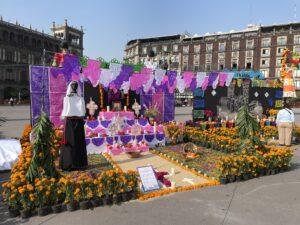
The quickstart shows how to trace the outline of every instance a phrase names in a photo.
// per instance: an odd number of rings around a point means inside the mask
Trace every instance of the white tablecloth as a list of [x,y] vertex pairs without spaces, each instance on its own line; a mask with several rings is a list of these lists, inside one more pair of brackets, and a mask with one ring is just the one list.
[[18,157],[21,152],[21,145],[19,140],[13,139],[4,139],[0,140],[0,171],[3,170],[10,170],[15,162],[18,160]]

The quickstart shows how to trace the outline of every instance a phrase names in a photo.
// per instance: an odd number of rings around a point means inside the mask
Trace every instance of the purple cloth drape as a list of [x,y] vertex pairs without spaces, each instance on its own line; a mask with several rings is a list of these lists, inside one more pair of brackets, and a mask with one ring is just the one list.
[[174,94],[165,93],[164,96],[164,122],[166,122],[174,120],[175,108],[175,101]]

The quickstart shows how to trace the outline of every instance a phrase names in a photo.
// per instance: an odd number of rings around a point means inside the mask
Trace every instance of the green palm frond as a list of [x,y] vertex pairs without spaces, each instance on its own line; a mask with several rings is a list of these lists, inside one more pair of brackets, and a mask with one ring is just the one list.
[[247,147],[246,140],[249,139],[250,141],[250,145],[252,146],[257,145],[261,147],[263,145],[261,141],[258,133],[260,129],[260,125],[258,121],[256,120],[255,115],[251,112],[249,110],[247,104],[245,104],[239,109],[237,117],[236,124],[238,130],[238,134],[241,141],[240,149],[245,149],[246,145]]
[[48,116],[44,111],[38,118],[38,120],[33,129],[33,134],[34,138],[33,145],[32,150],[33,148],[33,156],[28,170],[26,174],[26,178],[31,182],[37,177],[40,176],[57,177],[57,172],[55,168],[54,162],[54,158],[51,151],[55,134],[54,132],[53,125],[50,120]]

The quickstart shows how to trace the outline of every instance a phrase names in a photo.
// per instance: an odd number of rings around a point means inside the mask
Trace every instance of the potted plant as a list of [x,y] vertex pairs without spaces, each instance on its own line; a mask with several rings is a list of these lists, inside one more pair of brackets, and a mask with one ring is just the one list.
[[100,187],[99,181],[100,180],[96,179],[93,181],[93,185],[91,185],[92,194],[93,198],[90,200],[93,207],[95,207],[102,206],[103,204],[103,197],[102,186]]
[[144,115],[148,118],[150,125],[154,125],[155,120],[158,115],[159,114],[160,114],[159,110],[158,110],[156,105],[150,105],[148,108],[145,104],[144,106],[145,108]]
[[51,199],[52,206],[51,206],[53,213],[58,213],[62,212],[62,204],[65,198],[64,190],[64,186],[59,182],[52,182],[51,185],[51,193],[52,201]]
[[35,204],[35,196],[33,191],[29,191],[27,188],[27,185],[23,185],[25,186],[18,188],[18,192],[20,193],[20,201],[22,210],[20,210],[21,217],[24,219],[29,218],[32,214],[32,210]]
[[50,199],[51,199],[50,193],[51,195],[51,189],[50,180],[46,178],[41,178],[43,179],[36,179],[35,182],[35,191],[34,191],[36,199],[37,199],[37,211],[39,216],[45,216],[49,214],[50,213],[49,200]]
[[107,205],[111,205],[113,202],[113,197],[114,181],[114,175],[116,171],[112,170],[108,170],[108,171],[103,172],[99,178],[98,178],[100,186],[103,191],[102,191],[104,196],[103,199],[103,203]]
[[165,126],[165,133],[167,138],[171,140],[172,144],[176,144],[179,136],[182,134],[182,131],[180,127],[174,122],[171,122]]
[[[77,189],[79,189],[78,198],[80,209],[84,210],[89,209],[91,205],[90,200],[93,196],[93,193],[92,188],[93,182],[89,176],[85,175],[82,175],[77,178]],[[75,191],[76,193],[76,190]]]
[[2,194],[3,198],[3,199],[6,203],[8,207],[9,215],[11,217],[16,217],[20,215],[20,207],[19,203],[20,195],[15,186],[12,183],[8,182],[7,182],[2,184],[2,186],[4,190]]
[[70,211],[75,211],[77,208],[77,203],[75,197],[76,194],[77,196],[80,190],[79,188],[76,188],[76,185],[74,179],[73,179],[69,176],[65,177],[62,177],[61,179],[64,185],[63,194],[64,192],[65,197],[65,201],[64,201],[67,207],[67,210]]

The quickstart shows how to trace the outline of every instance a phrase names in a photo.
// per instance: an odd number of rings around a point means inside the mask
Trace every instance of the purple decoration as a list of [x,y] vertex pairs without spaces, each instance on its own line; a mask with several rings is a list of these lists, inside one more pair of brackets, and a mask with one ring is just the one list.
[[141,118],[141,119],[138,120],[138,123],[142,126],[146,126],[148,124],[148,120],[146,119]]
[[101,124],[104,128],[108,128],[108,127],[111,122],[110,120],[103,120],[102,122],[101,120]]
[[[31,93],[38,92],[42,93],[42,82],[43,68],[39,66],[31,66],[30,69],[30,91]],[[48,74],[49,67],[45,67],[44,72],[44,81],[45,93],[49,91],[49,72]]]
[[56,116],[60,117],[62,112],[63,106],[63,100],[65,96],[65,94],[57,93],[50,93],[50,116]]
[[133,126],[135,122],[133,121],[135,120],[127,120],[127,123],[129,126]]
[[115,136],[114,138],[115,142],[118,142],[119,138],[119,136]]
[[88,138],[85,139],[86,145],[89,145],[90,143],[90,139]]
[[[41,108],[42,93],[31,93],[31,108],[32,118],[33,126],[36,122],[36,117],[40,115],[42,106]],[[44,96],[44,109],[45,113],[49,115],[50,113],[49,95],[47,92],[46,92]]]
[[123,65],[120,73],[117,77],[112,83],[113,83],[116,89],[119,89],[123,83],[123,82],[128,81],[129,81],[129,79],[133,72],[133,68],[132,66],[124,65]]
[[65,55],[64,57],[64,61],[63,68],[51,68],[51,74],[55,77],[56,77],[60,74],[64,74],[66,82],[69,83],[70,80],[71,82],[72,76],[72,75],[79,76],[80,72],[79,62],[79,58],[77,56]]
[[192,80],[190,86],[190,90],[193,91],[196,89],[197,83],[196,78],[192,78]]
[[108,104],[110,104],[112,102],[116,102],[121,101],[121,95],[119,91],[115,92],[113,90],[109,90],[108,95]]
[[94,129],[97,127],[98,127],[99,123],[98,120],[89,120],[91,121],[87,121],[86,124],[89,128]]
[[106,137],[106,142],[111,145],[113,144],[113,137]]
[[149,142],[152,142],[154,138],[154,134],[146,134],[145,136],[145,140]]
[[152,103],[152,95],[150,94],[142,94],[140,97],[142,111],[141,113],[143,114],[145,109],[144,105],[146,105],[148,108]]
[[174,104],[175,106],[175,101],[174,94],[171,94],[165,93],[164,98],[164,103],[165,101],[164,108],[164,122],[168,122],[174,120],[175,109]]
[[131,135],[122,135],[121,137],[120,135],[120,139],[124,145],[125,144],[126,144],[130,142],[131,140]]
[[157,135],[156,133],[156,138],[158,141],[162,141],[165,137],[166,136],[162,133],[158,133]]
[[217,79],[218,75],[219,74],[215,72],[211,72],[213,73],[210,73],[208,82],[208,86],[212,86],[213,82]]
[[102,137],[98,138],[92,138],[92,142],[95,146],[99,147],[100,146],[104,143],[104,138],[100,138]]
[[173,85],[176,80],[176,78],[177,74],[176,71],[167,70],[169,71],[167,71],[168,81],[170,86],[174,86]]
[[142,135],[138,135],[136,136],[137,142],[141,142],[142,141],[144,136]]

